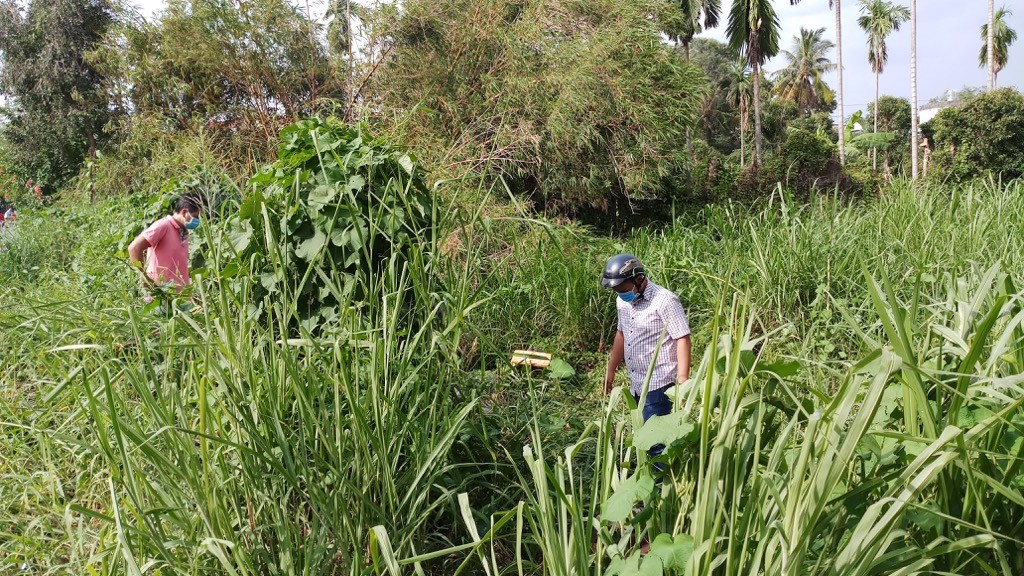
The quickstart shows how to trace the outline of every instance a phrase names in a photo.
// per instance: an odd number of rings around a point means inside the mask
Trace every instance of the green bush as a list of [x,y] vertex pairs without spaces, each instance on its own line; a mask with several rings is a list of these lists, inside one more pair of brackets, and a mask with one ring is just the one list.
[[[795,103],[787,99],[775,98],[763,104],[762,109],[762,120],[763,150],[767,152],[778,152],[788,136],[789,125],[800,117],[799,109]],[[751,115],[751,125],[754,119]],[[753,142],[750,147],[753,148]]]
[[752,164],[741,169],[740,173],[736,180],[735,191],[731,198],[739,202],[751,202],[767,196],[773,192],[784,177],[781,161],[776,155],[766,155],[761,164]]
[[697,207],[730,199],[737,174],[735,163],[703,140],[695,139],[686,147],[691,159],[690,167],[684,176],[666,186],[666,190],[659,195],[659,200],[651,205],[652,210],[665,214],[671,213],[673,204],[678,210],[688,207]]
[[800,130],[790,130],[782,146],[781,159],[786,184],[799,197],[809,198],[813,193],[825,192],[829,193],[835,191],[845,196],[858,193],[861,189],[860,184],[847,173],[838,161],[836,145],[824,136]]
[[[896,140],[885,150],[879,150],[879,157],[881,161],[882,170],[897,174],[909,169],[910,151],[911,109],[909,101],[904,98],[889,96],[881,96],[878,102],[878,132],[896,134]],[[874,117],[875,111],[874,103],[870,103],[868,107],[867,125],[873,130],[875,121]]]
[[[386,265],[400,266],[408,245],[431,239],[432,199],[414,157],[368,135],[363,129],[309,118],[281,130],[278,160],[255,175],[247,184],[247,196],[236,214],[227,221],[224,234],[237,256],[224,273],[259,280],[261,293],[294,298],[300,320],[309,331],[338,316],[337,291],[329,288],[341,285],[345,294],[355,294],[357,301],[366,279]],[[343,271],[345,277],[334,277],[334,271]],[[397,263],[389,261],[394,254],[400,257]]]
[[935,151],[933,158],[938,176],[951,178],[956,181],[964,181],[990,173],[998,174],[1008,178],[1020,177],[1024,172],[1024,95],[1010,87],[975,97],[961,106],[942,109],[934,119]]
[[789,128],[796,129],[824,136],[833,142],[837,141],[838,135],[835,130],[834,123],[829,113],[821,112],[817,112],[806,117],[798,118],[789,122]]
[[[155,114],[138,114],[126,125],[119,128],[122,133],[122,140],[94,160],[86,163],[69,188],[62,192],[62,196],[91,201],[134,194],[149,196],[166,195],[169,187],[179,180],[196,175],[224,175],[233,180],[242,181],[252,173],[255,164],[241,160],[234,142],[209,130],[197,120],[182,127],[172,119]],[[264,151],[253,151],[258,155]]]
[[836,146],[828,139],[811,132],[800,130],[790,130],[785,141],[782,146],[782,158],[789,165],[794,165],[801,170],[806,169],[818,171],[824,170],[837,153]]
[[843,169],[838,160],[836,146],[825,136],[801,130],[790,129],[778,155],[767,155],[762,164],[745,167],[736,179],[735,191],[732,195],[733,199],[747,202],[768,196],[781,184],[797,198],[806,201],[816,194],[838,192],[841,196],[857,195],[864,187]]
[[[862,155],[857,159],[852,161],[848,158],[844,170],[856,183],[860,185],[860,191],[864,194],[878,194],[886,187],[887,183],[884,168],[874,169],[870,158],[866,155]],[[880,158],[884,153],[880,151]]]
[[682,61],[660,39],[661,30],[651,16],[663,2],[610,0],[554,5],[536,0],[522,2],[445,0],[416,0],[403,3],[401,12],[383,26],[382,36],[392,38],[389,54],[369,84],[383,123],[395,124],[403,139],[440,171],[458,177],[470,172],[501,175],[513,189],[522,188],[531,201],[548,213],[573,214],[593,208],[612,213],[632,201],[654,198],[665,189],[665,178],[684,175],[689,163],[684,147],[687,130],[697,128],[700,98],[705,89],[699,69]]

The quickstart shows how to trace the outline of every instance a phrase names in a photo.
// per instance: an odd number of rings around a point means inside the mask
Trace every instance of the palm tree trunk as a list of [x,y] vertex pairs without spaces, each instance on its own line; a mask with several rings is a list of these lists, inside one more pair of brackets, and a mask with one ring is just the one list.
[[995,63],[994,54],[994,0],[988,0],[988,20],[986,45],[988,77],[988,85],[989,91],[994,90],[996,81]]
[[839,115],[839,124],[838,141],[840,164],[845,166],[845,121],[843,103],[843,74],[842,51],[841,20],[841,4],[840,0],[835,0],[836,32],[837,39],[836,43],[837,63],[837,81],[838,85],[837,96],[837,104]]
[[753,161],[756,165],[761,163],[762,142],[762,133],[760,95],[760,66],[755,62],[752,67],[753,90],[754,108],[754,139],[755,147]]
[[741,94],[739,103],[740,123],[740,142],[741,162],[741,166],[745,166],[745,134],[748,128],[748,113],[746,100],[745,96]]
[[918,113],[916,45],[917,30],[916,21],[916,0],[910,0],[911,45],[910,50],[911,63],[910,67],[911,81],[911,110],[912,114],[911,141],[911,155],[912,179],[917,179],[918,175],[918,151],[919,145],[918,122],[919,120]]
[[[878,127],[878,121],[879,89],[879,73],[876,69],[875,76],[875,96],[873,114],[873,131],[877,139]],[[873,170],[877,172],[877,159],[878,147],[873,148],[872,160]]]
[[354,117],[352,109],[354,104],[354,83],[353,46],[353,42],[351,12],[351,0],[346,0],[346,37],[347,49],[347,78],[348,106],[345,111],[345,117],[347,121],[352,121]]

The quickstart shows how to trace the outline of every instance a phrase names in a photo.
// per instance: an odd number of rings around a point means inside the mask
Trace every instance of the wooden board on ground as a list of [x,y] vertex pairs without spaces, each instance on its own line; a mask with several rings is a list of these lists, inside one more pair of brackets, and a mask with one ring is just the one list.
[[512,365],[524,365],[536,368],[547,368],[551,362],[552,356],[550,353],[526,350],[516,350],[513,354],[510,361]]

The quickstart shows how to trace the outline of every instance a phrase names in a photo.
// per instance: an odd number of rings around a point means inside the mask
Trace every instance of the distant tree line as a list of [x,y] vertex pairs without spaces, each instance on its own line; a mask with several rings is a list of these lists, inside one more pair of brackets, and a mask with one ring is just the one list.
[[[505,185],[543,211],[570,214],[616,214],[763,196],[781,182],[797,194],[873,192],[894,176],[916,176],[916,153],[926,153],[930,177],[968,178],[993,171],[1010,178],[1021,175],[1019,92],[988,90],[922,128],[927,148],[916,145],[916,109],[907,101],[877,94],[878,79],[888,63],[886,40],[909,24],[914,35],[914,3],[908,8],[887,0],[859,0],[858,24],[869,36],[864,52],[875,74],[876,97],[864,116],[853,115],[870,132],[854,133],[852,121],[834,124],[832,112],[844,117],[841,83],[832,88],[823,80],[842,56],[841,29],[833,41],[824,28],[800,31],[786,51],[776,12],[787,8],[772,0],[742,0],[725,12],[720,0],[591,0],[557,5],[536,0],[410,0],[397,4],[333,0],[326,25],[286,0],[171,0],[152,22],[109,0],[0,0],[0,90],[7,104],[0,112],[0,166],[7,175],[7,194],[27,193],[29,180],[49,195],[64,189],[96,195],[155,191],[184,170],[220,170],[239,181],[273,157],[277,131],[299,118],[325,114],[368,123],[372,130],[414,150],[437,180],[476,174]],[[996,73],[1005,65],[1009,46],[1017,39],[1002,10],[993,12],[982,31],[981,63]],[[979,134],[967,139],[948,119],[966,113]],[[701,31],[725,24],[728,43],[696,37]],[[787,65],[766,76],[762,65],[781,54]]]

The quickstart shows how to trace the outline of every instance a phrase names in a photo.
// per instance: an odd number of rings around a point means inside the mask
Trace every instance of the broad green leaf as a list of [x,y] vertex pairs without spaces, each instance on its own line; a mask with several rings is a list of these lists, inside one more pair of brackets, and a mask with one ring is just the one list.
[[668,415],[651,417],[634,435],[633,445],[640,450],[649,450],[657,444],[671,445],[685,439],[693,433],[696,428],[694,424],[690,422],[684,412],[674,412]]
[[662,576],[664,573],[664,568],[662,560],[659,556],[651,554],[644,555],[637,551],[625,559],[620,576]]
[[623,481],[612,495],[602,505],[602,521],[619,522],[625,521],[631,512],[634,504],[639,501],[646,501],[654,494],[655,485],[653,477],[649,473],[641,472]]
[[678,534],[673,537],[666,533],[662,533],[655,538],[650,547],[650,555],[655,555],[661,559],[665,570],[671,573],[680,574],[685,570],[686,564],[693,553],[694,541],[689,534]]
[[346,184],[346,189],[351,192],[355,193],[361,190],[365,187],[366,183],[365,179],[361,176],[357,174],[351,176]]
[[914,507],[907,510],[906,515],[907,519],[916,526],[931,537],[939,537],[942,533],[945,524],[945,520],[941,516],[936,514],[935,508],[933,504],[926,504],[919,507]]
[[787,360],[780,360],[772,363],[763,363],[758,366],[758,372],[768,372],[782,379],[790,378],[797,375],[800,369],[800,362],[795,360],[785,361]]
[[326,205],[334,200],[337,194],[337,187],[330,184],[321,184],[311,191],[308,197],[311,205],[318,206]]
[[564,360],[556,357],[552,359],[548,367],[549,376],[558,380],[564,380],[573,377],[576,373],[574,368]]
[[403,155],[399,157],[398,156],[397,160],[400,166],[405,169],[407,173],[412,174],[414,169],[414,162],[412,158],[408,155]]
[[314,236],[300,243],[295,252],[296,256],[308,262],[313,260],[326,244],[327,237],[319,228],[315,230]]
[[615,556],[604,573],[607,576],[620,576],[626,565],[626,560],[621,556]]
[[250,244],[253,233],[252,225],[246,220],[241,220],[237,226],[229,230],[227,235],[229,243],[235,251],[240,253],[246,250]]

